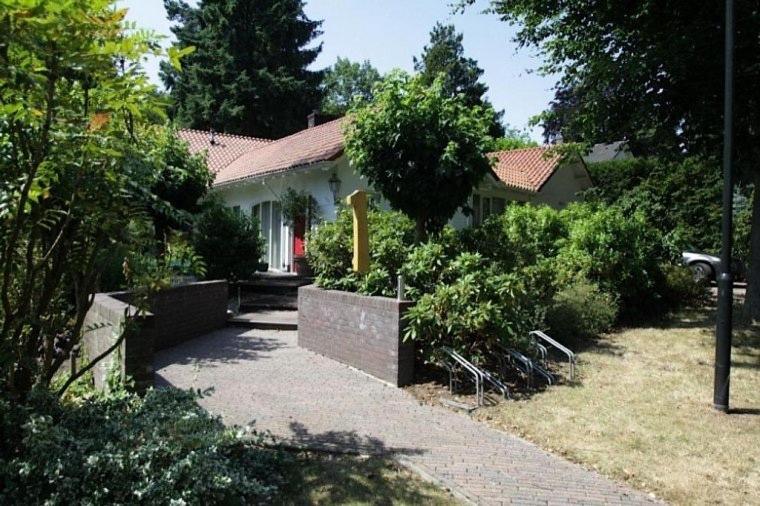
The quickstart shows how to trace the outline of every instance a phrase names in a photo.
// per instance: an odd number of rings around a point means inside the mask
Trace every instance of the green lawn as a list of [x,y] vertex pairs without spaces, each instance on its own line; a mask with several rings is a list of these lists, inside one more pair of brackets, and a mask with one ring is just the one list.
[[714,336],[712,311],[701,310],[681,313],[663,325],[622,330],[605,336],[579,353],[580,385],[555,386],[524,400],[507,402],[477,411],[475,416],[495,426],[530,439],[547,449],[677,504],[760,504],[760,331],[746,328],[735,333],[730,400],[735,414],[726,415],[712,409]]
[[429,483],[423,481],[409,471],[399,466],[389,459],[346,455],[303,453],[296,458],[289,480],[277,502],[283,505],[330,505],[334,504],[347,505],[453,505],[458,503],[449,493]]

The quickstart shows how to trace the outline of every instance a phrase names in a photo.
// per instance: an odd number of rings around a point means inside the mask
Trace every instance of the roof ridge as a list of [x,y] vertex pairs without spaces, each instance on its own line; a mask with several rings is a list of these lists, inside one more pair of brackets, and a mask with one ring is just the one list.
[[526,147],[493,151],[488,153],[489,154],[512,153],[539,149],[544,150],[552,149],[555,146],[547,144],[542,144],[544,145]]
[[[214,130],[214,134],[217,135],[242,139],[263,142],[270,143],[275,141],[277,139],[269,139],[260,137],[256,137],[238,134],[233,134],[215,131]],[[208,135],[212,131],[190,128],[178,128],[178,131],[194,132]]]
[[313,131],[317,129],[321,129],[325,126],[342,120],[346,117],[345,115],[338,118],[314,126],[305,128],[283,137],[276,139],[272,140],[270,144],[275,144],[298,135],[307,132]]

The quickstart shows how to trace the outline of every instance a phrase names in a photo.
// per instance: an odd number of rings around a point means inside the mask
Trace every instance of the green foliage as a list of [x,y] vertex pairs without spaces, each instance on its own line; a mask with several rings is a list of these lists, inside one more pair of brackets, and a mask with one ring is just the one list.
[[3,2],[0,11],[0,207],[0,391],[22,401],[34,385],[47,386],[72,347],[80,341],[86,312],[111,252],[138,249],[142,238],[130,232],[130,223],[148,221],[147,211],[158,200],[150,190],[167,164],[155,148],[155,124],[163,119],[163,103],[141,69],[144,56],[164,54],[151,32],[125,29],[124,14],[109,0],[33,0],[22,2]]
[[237,213],[232,209],[225,206],[218,200],[212,200],[207,203],[207,209],[198,217],[193,234],[193,243],[195,250],[203,259],[206,265],[206,274],[208,279],[225,279],[232,280],[249,279],[257,269],[264,245],[260,232],[257,218],[243,213]]
[[404,276],[406,287],[406,295],[412,300],[418,300],[424,293],[432,293],[437,285],[443,278],[444,273],[454,258],[463,251],[463,245],[458,232],[448,226],[443,229],[441,233],[412,248],[399,272]]
[[627,214],[615,207],[580,205],[570,205],[563,213],[569,221],[569,233],[567,241],[558,253],[558,263],[562,268],[558,274],[560,281],[567,282],[584,277],[599,284],[602,289],[618,297],[621,305],[621,316],[625,318],[642,318],[663,309],[660,303],[663,289],[660,264],[662,253],[659,236],[640,213]]
[[182,73],[165,61],[161,66],[161,76],[174,102],[173,115],[181,125],[204,129],[213,128],[227,132],[269,138],[278,138],[305,128],[306,117],[321,101],[320,84],[323,73],[308,69],[321,51],[321,45],[310,45],[319,34],[320,21],[312,21],[305,15],[303,0],[265,0],[254,2],[239,0],[202,1],[196,6],[180,0],[165,0],[164,4],[170,21],[174,24],[172,31],[180,46],[195,46],[195,51],[184,57]]
[[720,243],[720,230],[722,183],[719,166],[713,162],[690,158],[674,162],[653,158],[639,158],[627,160],[590,164],[589,169],[595,186],[584,193],[584,200],[592,202],[602,202],[619,206],[627,213],[637,211],[641,212],[652,225],[662,232],[677,258],[683,248],[695,248],[703,251],[718,252]]
[[297,191],[290,187],[280,196],[280,201],[282,216],[287,223],[291,224],[300,219],[306,219],[307,217],[312,221],[318,221],[320,213],[320,209],[318,204],[314,198],[308,192],[302,191]]
[[153,140],[150,156],[156,162],[157,177],[150,190],[155,197],[150,207],[159,240],[168,233],[168,229],[189,229],[192,221],[190,214],[200,212],[200,202],[206,195],[211,186],[213,175],[209,170],[203,154],[190,154],[187,143],[179,138],[175,129],[170,127],[152,127],[145,134]]
[[600,290],[599,286],[585,280],[580,280],[572,283],[558,291],[551,300],[547,308],[545,319],[552,336],[564,340],[583,338],[592,338],[610,329],[616,320],[618,309],[617,302],[613,296]]
[[536,321],[536,308],[518,275],[500,273],[497,267],[478,254],[462,253],[445,269],[442,277],[448,281],[437,284],[433,292],[422,295],[415,305],[409,309],[405,316],[406,325],[405,338],[415,341],[425,360],[434,361],[441,346],[447,346],[477,361],[486,362],[498,343],[511,347],[523,347],[528,332],[534,328]]
[[340,116],[344,115],[355,101],[371,101],[373,96],[372,91],[374,85],[383,78],[367,59],[361,63],[353,62],[346,58],[338,57],[336,63],[326,70],[322,83],[322,88],[324,94],[321,111],[326,114]]
[[282,479],[283,455],[260,446],[268,440],[263,435],[249,430],[226,429],[219,418],[211,416],[196,403],[197,394],[172,389],[148,390],[144,398],[122,392],[111,396],[92,396],[74,404],[62,404],[46,394],[37,394],[28,405],[11,404],[0,398],[0,447],[4,456],[0,464],[0,502],[10,504],[205,504],[249,504],[270,501]]
[[490,217],[483,225],[466,233],[471,248],[497,261],[509,270],[535,264],[544,258],[555,257],[568,233],[568,224],[562,212],[547,206],[509,204],[501,215]]
[[[443,78],[443,90],[450,96],[461,95],[469,106],[485,106],[489,109],[493,109],[490,103],[484,96],[488,90],[488,86],[479,80],[485,72],[478,66],[478,62],[472,58],[464,57],[463,35],[456,32],[455,26],[436,23],[430,34],[430,44],[425,46],[419,58],[413,57],[414,69],[420,76],[425,84],[432,85],[437,78]],[[505,129],[501,122],[505,111],[492,111],[493,115],[489,131],[493,137],[501,137],[505,135]]]
[[352,233],[353,221],[350,209],[339,209],[336,221],[322,224],[315,233],[311,233],[308,238],[307,259],[314,273],[317,284],[323,288],[356,291],[369,295],[386,295],[391,296],[395,294],[395,280],[413,241],[413,225],[407,217],[397,212],[388,212],[371,209],[368,213],[368,225],[370,248],[370,270],[364,277],[352,272]]
[[346,126],[346,151],[353,165],[389,202],[392,207],[403,212],[415,220],[419,239],[428,233],[438,231],[468,199],[473,189],[489,171],[491,162],[486,155],[490,140],[488,129],[492,115],[489,109],[481,106],[468,106],[462,96],[449,96],[445,90],[441,78],[428,87],[420,76],[413,77],[401,72],[394,72],[376,86],[374,99],[371,103],[352,109],[352,120]]
[[491,144],[490,151],[506,151],[538,146],[538,143],[532,140],[527,132],[519,131],[515,129],[508,129],[504,136],[495,138]]
[[700,305],[705,303],[709,298],[708,283],[705,281],[699,282],[695,282],[693,274],[690,269],[681,265],[665,264],[661,266],[664,275],[665,292],[664,296],[668,307],[674,307],[690,305]]

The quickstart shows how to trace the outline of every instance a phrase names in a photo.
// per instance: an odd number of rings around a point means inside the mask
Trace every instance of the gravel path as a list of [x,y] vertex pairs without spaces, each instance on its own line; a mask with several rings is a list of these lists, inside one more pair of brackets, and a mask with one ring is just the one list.
[[227,328],[158,353],[156,361],[157,384],[198,389],[214,388],[214,393],[200,401],[202,405],[231,424],[245,424],[255,421],[256,428],[265,429],[292,444],[391,455],[425,475],[455,491],[459,496],[478,504],[639,504],[653,502],[649,497],[548,453],[521,439],[492,429],[461,414],[438,407],[422,405],[404,391],[390,386],[344,365],[297,347],[297,333],[290,331],[268,331]]

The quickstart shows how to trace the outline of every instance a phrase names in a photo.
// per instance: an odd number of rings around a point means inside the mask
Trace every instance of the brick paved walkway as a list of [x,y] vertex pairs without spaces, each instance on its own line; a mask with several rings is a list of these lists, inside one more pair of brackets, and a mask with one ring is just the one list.
[[648,497],[541,450],[529,442],[494,430],[463,415],[438,407],[422,405],[404,391],[386,385],[355,370],[296,346],[296,332],[249,330],[228,328],[158,353],[156,367],[159,384],[171,384],[185,388],[214,388],[214,393],[201,401],[205,408],[223,416],[226,423],[244,424],[255,420],[256,427],[268,430],[291,443],[373,453],[389,453],[454,489],[461,495],[478,504],[636,504],[651,502]]

